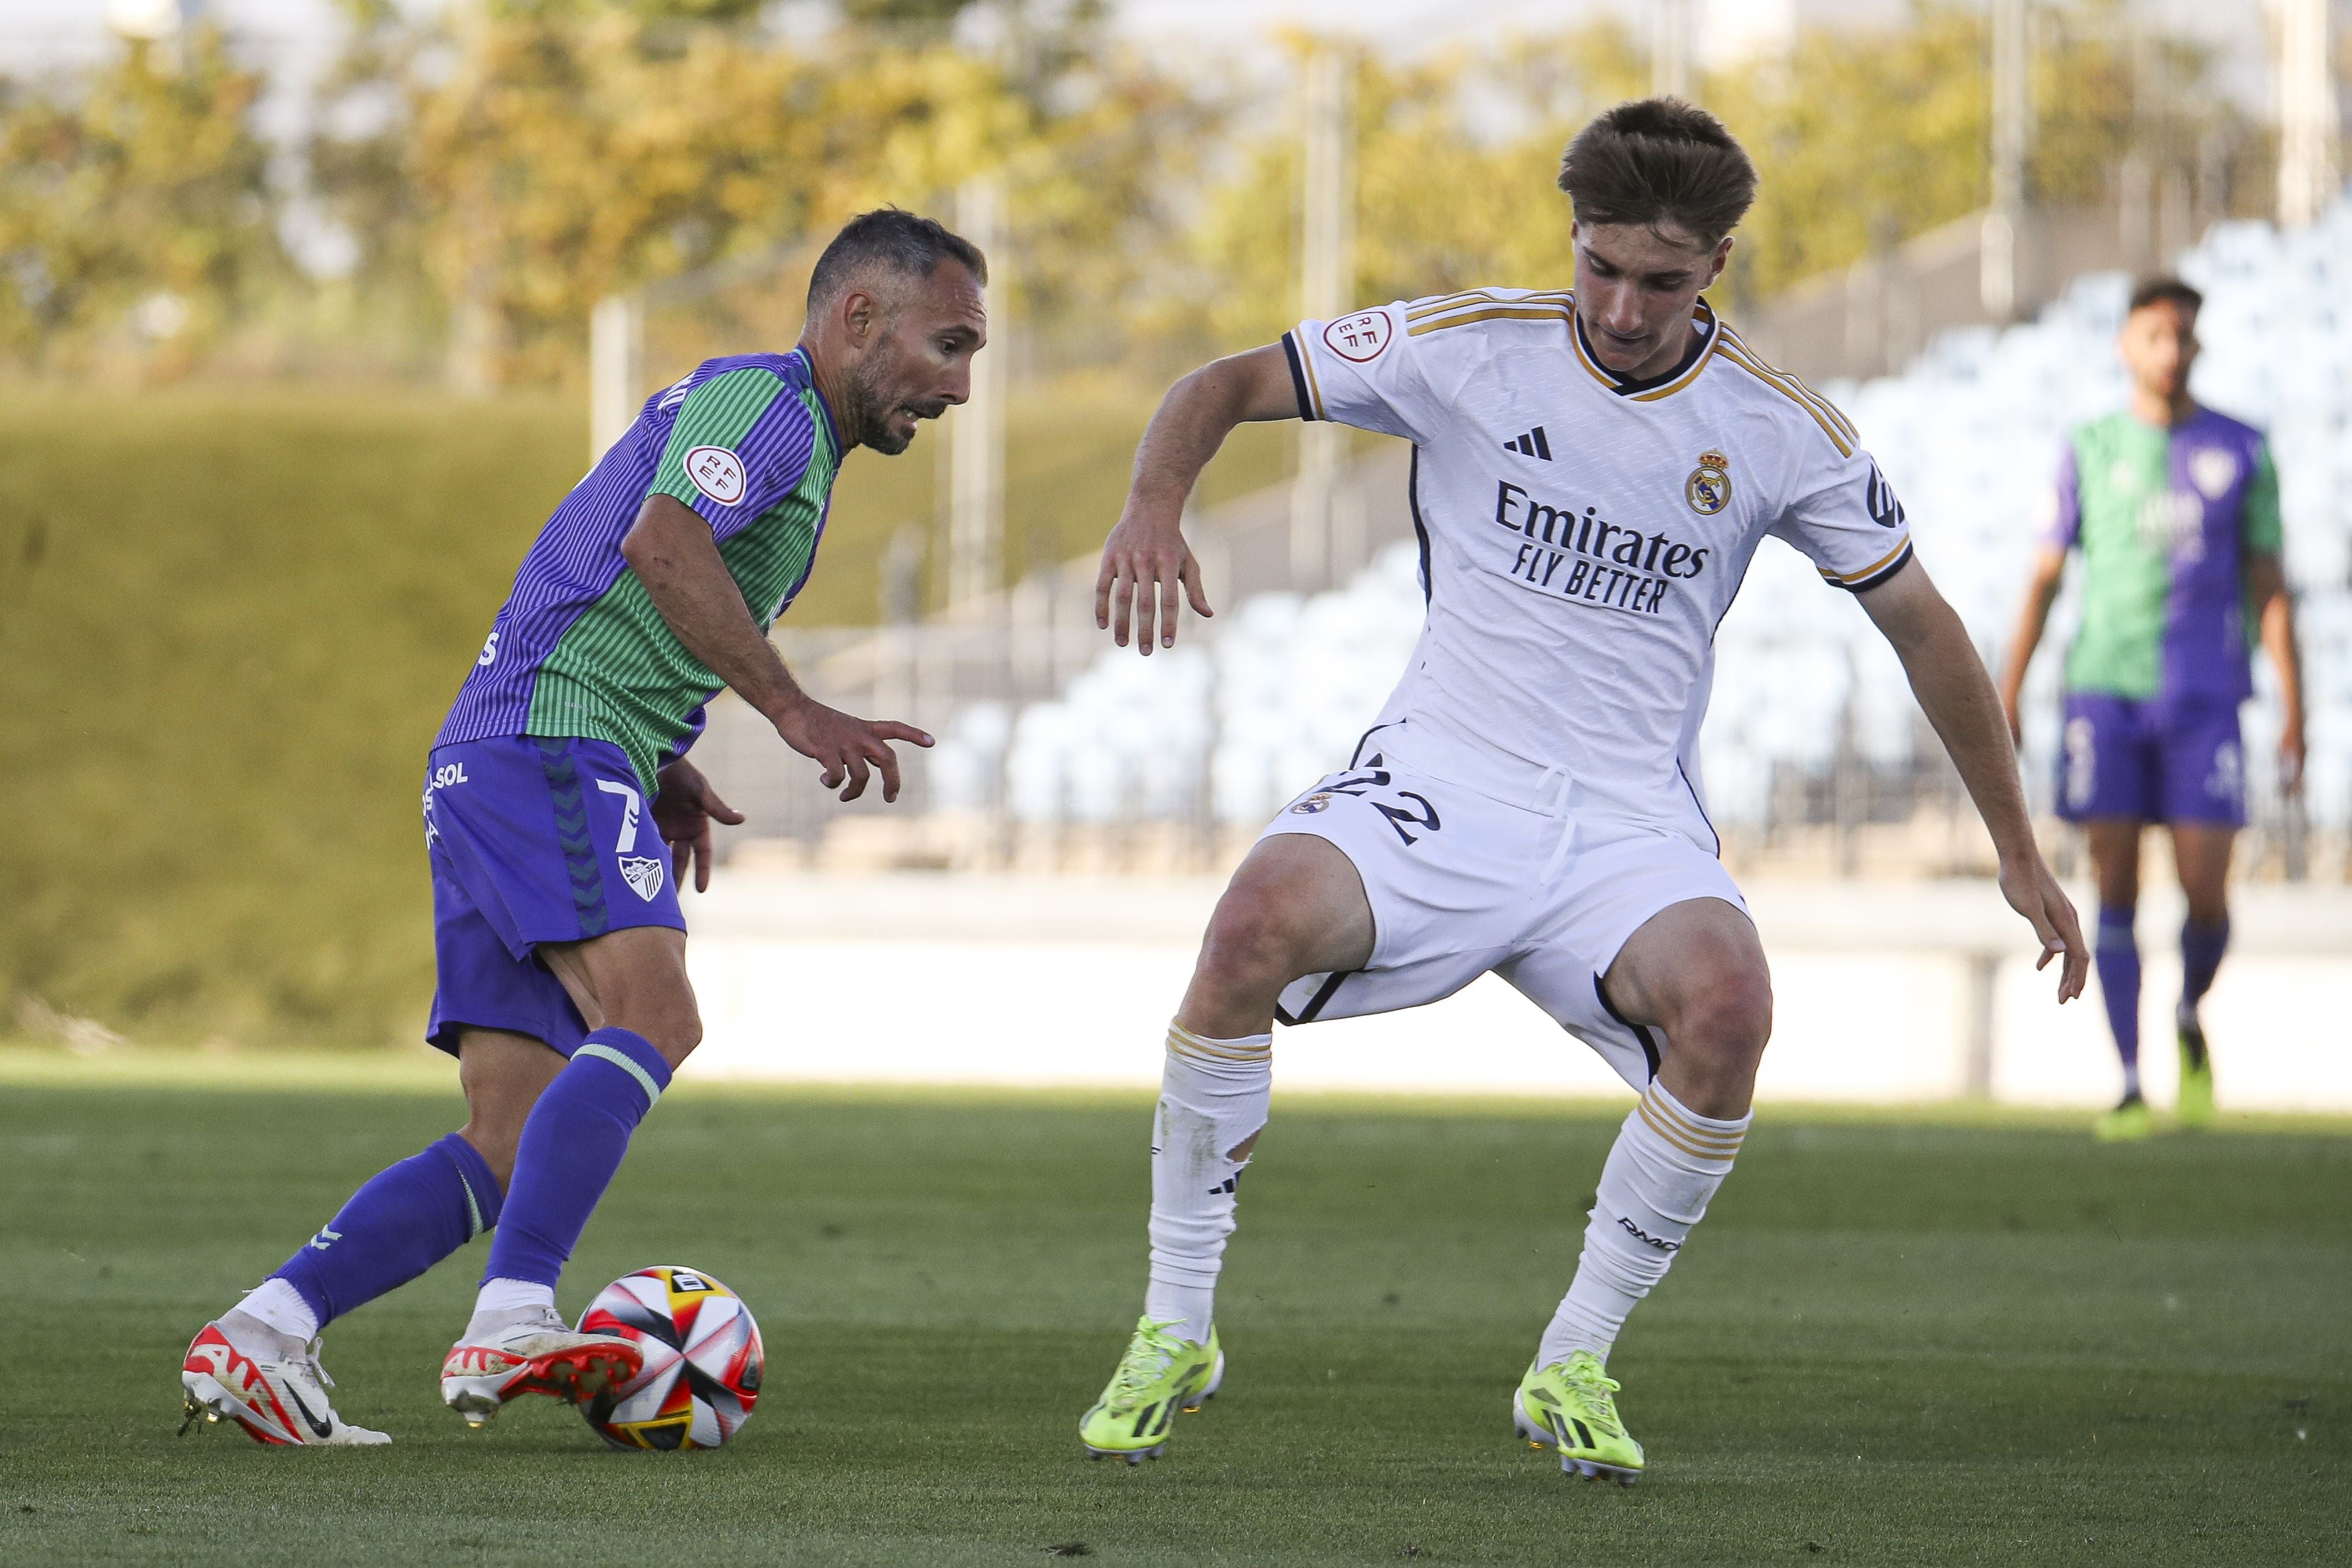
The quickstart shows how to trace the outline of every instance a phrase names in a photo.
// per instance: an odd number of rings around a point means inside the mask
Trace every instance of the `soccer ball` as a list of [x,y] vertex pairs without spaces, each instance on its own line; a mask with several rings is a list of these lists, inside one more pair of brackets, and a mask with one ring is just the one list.
[[581,1332],[619,1335],[639,1343],[645,1359],[638,1375],[579,1406],[590,1425],[613,1447],[627,1449],[715,1448],[733,1437],[751,1415],[761,1387],[764,1352],[757,1326],[746,1304],[722,1283],[698,1270],[661,1265],[638,1270],[615,1281],[597,1295],[578,1324]]

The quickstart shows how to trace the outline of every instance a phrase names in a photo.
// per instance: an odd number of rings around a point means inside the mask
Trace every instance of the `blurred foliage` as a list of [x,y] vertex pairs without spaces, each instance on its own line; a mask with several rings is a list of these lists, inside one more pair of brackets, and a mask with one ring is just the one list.
[[[173,354],[194,363],[268,293],[340,291],[356,304],[305,319],[436,343],[457,386],[577,382],[593,302],[609,292],[803,247],[852,213],[886,202],[950,214],[957,185],[981,172],[1004,180],[1013,219],[996,297],[1024,324],[1021,374],[1087,364],[1167,371],[1204,351],[1267,340],[1297,313],[1297,106],[1276,78],[1157,60],[1118,43],[1093,0],[845,0],[841,26],[789,43],[753,0],[501,0],[446,8],[339,0],[351,26],[321,94],[302,188],[273,193],[250,115],[259,83],[204,28],[174,48],[132,45],[80,81],[5,87],[0,125],[0,353],[59,364],[160,298],[185,308]],[[1647,89],[1644,53],[1622,24],[1607,22],[1409,58],[1367,56],[1357,61],[1358,296],[1382,299],[1496,282],[1558,284],[1566,277],[1568,210],[1551,183],[1564,141],[1599,108]],[[1758,56],[1703,81],[1700,94],[1746,140],[1765,177],[1726,295],[1754,298],[1974,210],[1987,195],[1988,39],[1980,8],[1936,3],[1892,32],[1811,31],[1784,56]],[[2114,0],[2037,9],[2035,192],[2051,202],[2084,202],[2109,191],[2127,153],[2208,177],[2216,147],[2242,150],[2260,138],[2207,82],[2201,54],[2132,28]],[[309,281],[283,265],[272,222],[294,193],[335,223],[352,252],[349,278]]]
[[[1986,17],[1975,7],[1921,5],[1906,27],[1887,33],[1813,29],[1785,57],[1759,57],[1704,79],[1697,97],[1738,134],[1759,169],[1759,199],[1740,228],[1736,267],[1723,291],[1736,308],[1981,208],[1989,198],[1990,93]],[[1608,105],[1648,91],[1647,60],[1622,25],[1607,21],[1580,30],[1412,62],[1366,56],[1357,68],[1357,297],[1367,303],[1438,294],[1484,284],[1561,287],[1570,281],[1570,208],[1554,185],[1561,150],[1579,128]],[[2242,147],[2253,129],[2205,79],[2210,59],[2200,49],[2119,32],[2108,5],[2046,15],[2034,60],[2037,128],[2029,185],[2037,199],[2061,205],[2099,201],[2128,152],[2190,167],[2213,146]],[[1294,131],[1260,140],[1237,178],[1213,190],[1190,238],[1197,275],[1216,281],[1200,303],[1217,341],[1267,341],[1298,313],[1299,139]]]
[[268,151],[250,122],[262,78],[231,62],[218,30],[206,26],[171,46],[135,41],[69,93],[0,78],[0,348],[24,361],[62,370],[84,369],[101,337],[131,329],[153,342],[167,369],[199,357],[264,284],[284,278],[267,179]]
[[985,171],[1006,176],[1028,241],[1057,254],[1054,269],[1012,269],[1055,309],[1113,292],[1135,271],[1121,237],[1162,213],[1159,193],[1201,117],[1172,85],[1106,58],[1018,49],[1001,60],[959,49],[942,38],[907,44],[896,33],[845,30],[820,53],[751,45],[735,28],[670,26],[647,10],[573,0],[459,13],[428,25],[387,9],[374,13],[334,86],[338,100],[379,106],[360,134],[329,127],[316,156],[317,190],[362,244],[370,277],[427,290],[449,318],[456,379],[467,386],[553,378],[577,369],[585,317],[601,296],[825,232],[853,214],[888,202],[933,208],[963,180]]
[[[1754,298],[1852,262],[1879,246],[1922,233],[1980,209],[1990,198],[1990,100],[1987,17],[1978,8],[1923,5],[1908,28],[1886,36],[1817,30],[1784,60],[1760,61],[1707,78],[1706,99],[1749,149],[1761,176],[1758,201],[1741,229],[1739,288]],[[2120,163],[2132,152],[2191,170],[2216,147],[2241,148],[2254,133],[2242,113],[2207,82],[2210,54],[2191,46],[2134,36],[2119,26],[2119,7],[2097,5],[2043,12],[2032,59],[2035,129],[2028,172],[2029,198],[2057,206],[2094,204],[2106,196]]]
[[1739,232],[1740,287],[1753,298],[1854,260],[1887,238],[1915,235],[1982,207],[1989,199],[1989,40],[1981,14],[1938,7],[1923,13],[1912,27],[1888,39],[1822,34],[1781,67],[1731,72],[1709,82],[1708,103],[1740,137],[1759,166],[1759,199]]
[[[1602,108],[1646,91],[1646,68],[1621,26],[1604,24],[1560,37],[1517,41],[1492,54],[1450,54],[1407,63],[1360,56],[1354,74],[1357,298],[1368,303],[1441,294],[1475,286],[1564,287],[1570,281],[1570,207],[1554,184],[1566,137]],[[1271,341],[1300,315],[1301,137],[1296,124],[1259,141],[1240,174],[1213,190],[1192,240],[1197,275],[1211,284],[1201,302],[1213,340],[1224,345]]]

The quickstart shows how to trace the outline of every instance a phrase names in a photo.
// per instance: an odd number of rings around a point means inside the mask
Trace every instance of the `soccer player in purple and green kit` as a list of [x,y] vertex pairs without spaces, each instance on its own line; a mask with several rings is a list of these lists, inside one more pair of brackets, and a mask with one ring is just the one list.
[[269,1279],[199,1333],[184,1364],[188,1416],[235,1421],[263,1443],[383,1443],[385,1436],[344,1423],[329,1406],[316,1342],[326,1323],[417,1276],[479,1233],[493,1232],[476,1311],[442,1367],[442,1397],[478,1428],[518,1395],[541,1393],[576,1403],[637,1372],[641,1354],[630,1341],[570,1331],[553,1305],[557,1278],[640,1123],[700,1037],[676,883],[688,865],[707,883],[712,821],[740,822],[686,758],[711,696],[730,686],[850,800],[879,771],[887,800],[900,784],[893,740],[929,747],[929,737],[901,723],[865,721],[819,705],[798,688],[764,633],[808,579],[838,466],[852,446],[903,453],[918,425],[968,396],[971,360],[985,341],[984,258],[935,222],[887,208],[846,225],[814,266],[804,331],[793,350],[713,359],[647,402],[635,423],[559,507],[531,549],[429,756],[423,789],[424,831],[433,873],[438,983],[427,1038],[456,1057],[469,1111],[467,1125],[372,1178]]
[[2178,278],[2145,280],[2132,294],[2117,348],[2132,385],[2128,408],[2074,430],[2063,456],[2053,512],[2006,664],[2001,694],[2014,733],[2026,668],[2040,640],[2070,551],[2083,556],[2083,621],[2064,663],[2064,707],[2057,794],[2060,815],[2084,827],[2101,903],[2094,959],[2125,1076],[2123,1099],[2094,1125],[2103,1139],[2143,1138],[2154,1129],[2138,1072],[2140,960],[2135,930],[2142,828],[2164,823],[2188,905],[2180,939],[2184,987],[2175,1011],[2181,1067],[2177,1117],[2183,1125],[2210,1121],[2213,1107],[2212,1068],[2198,1010],[2224,955],[2230,932],[2225,886],[2235,833],[2246,821],[2239,709],[2252,692],[2250,649],[2257,634],[2276,665],[2284,709],[2278,775],[2283,792],[2299,789],[2304,750],[2302,686],[2289,597],[2282,571],[2278,478],[2264,438],[2253,428],[2195,403],[2188,391],[2201,295]]

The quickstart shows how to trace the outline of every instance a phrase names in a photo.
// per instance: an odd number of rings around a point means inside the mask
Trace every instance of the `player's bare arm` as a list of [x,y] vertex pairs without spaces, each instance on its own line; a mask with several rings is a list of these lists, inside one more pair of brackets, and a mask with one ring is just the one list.
[[1181,535],[1183,508],[1202,471],[1238,424],[1298,417],[1298,403],[1285,355],[1276,345],[1213,361],[1179,381],[1162,400],[1139,446],[1129,491],[1120,518],[1107,540],[1097,587],[1096,619],[1123,648],[1129,642],[1130,614],[1139,653],[1151,653],[1156,625],[1160,647],[1174,645],[1181,592],[1198,615],[1213,616],[1196,559]]
[[2044,633],[2050,612],[2061,586],[2067,554],[2063,549],[2045,545],[2036,551],[2026,592],[2011,641],[2000,680],[2000,697],[2013,745],[2021,740],[2021,696],[2028,668]]
[[866,790],[872,769],[882,773],[884,800],[896,800],[901,783],[892,739],[929,747],[931,737],[903,722],[863,720],[820,704],[801,689],[767,638],[760,632],[705,520],[670,496],[649,496],[620,549],[662,615],[685,647],[772,723],[785,743],[821,765],[824,788],[841,788],[841,800],[856,800]]
[[2281,689],[2282,727],[2279,743],[2279,785],[2284,795],[2300,794],[2305,750],[2301,663],[2294,622],[2293,604],[2277,553],[2258,550],[2245,558],[2245,572],[2249,599],[2257,611],[2261,639],[2277,674]]
[[1858,595],[1864,607],[1901,658],[1917,700],[1945,746],[1996,846],[2000,888],[2012,907],[2031,923],[2042,945],[2037,969],[2055,956],[2063,958],[2057,994],[2062,1003],[2082,993],[2090,957],[2075,912],[2035,844],[2003,706],[1960,620],[1916,559],[1887,581]]

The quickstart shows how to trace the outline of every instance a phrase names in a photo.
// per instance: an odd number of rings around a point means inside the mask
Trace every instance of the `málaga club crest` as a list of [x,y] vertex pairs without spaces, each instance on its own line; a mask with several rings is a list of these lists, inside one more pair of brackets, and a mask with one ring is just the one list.
[[629,887],[644,901],[649,903],[660,893],[666,870],[661,860],[647,857],[622,857],[618,862],[619,870]]

